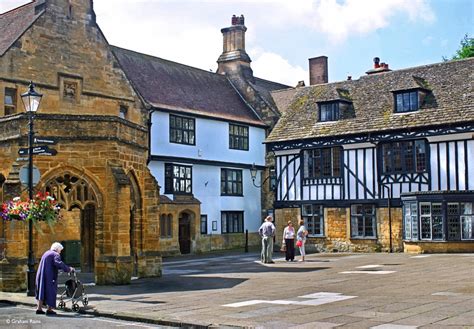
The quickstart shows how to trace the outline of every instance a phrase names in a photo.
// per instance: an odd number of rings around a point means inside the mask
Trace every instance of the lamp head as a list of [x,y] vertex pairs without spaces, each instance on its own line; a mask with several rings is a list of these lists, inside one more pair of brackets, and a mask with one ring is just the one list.
[[36,92],[34,88],[35,86],[33,82],[30,82],[29,89],[27,92],[22,94],[21,97],[26,112],[36,112],[38,109],[43,95],[39,93]]

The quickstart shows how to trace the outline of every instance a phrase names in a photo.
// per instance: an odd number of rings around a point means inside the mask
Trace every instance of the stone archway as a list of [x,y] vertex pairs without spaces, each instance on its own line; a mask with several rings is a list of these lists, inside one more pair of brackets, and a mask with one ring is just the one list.
[[60,239],[65,245],[64,256],[67,263],[77,259],[78,264],[69,264],[71,265],[80,266],[82,272],[94,272],[97,249],[96,242],[97,229],[102,213],[100,194],[96,184],[82,173],[72,170],[54,170],[44,175],[43,185],[39,189],[47,192],[56,199],[61,206],[64,219],[59,225],[62,233]]

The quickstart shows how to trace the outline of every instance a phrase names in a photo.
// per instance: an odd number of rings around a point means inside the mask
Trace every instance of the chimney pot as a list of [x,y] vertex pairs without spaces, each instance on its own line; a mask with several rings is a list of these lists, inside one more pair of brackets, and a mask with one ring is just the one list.
[[234,16],[233,14],[231,21],[231,25],[237,25],[238,23],[238,19],[235,14]]
[[348,76],[347,79],[348,81],[352,80],[352,76]]
[[373,60],[374,64],[374,68],[379,68],[380,66],[380,59],[379,57],[375,57]]

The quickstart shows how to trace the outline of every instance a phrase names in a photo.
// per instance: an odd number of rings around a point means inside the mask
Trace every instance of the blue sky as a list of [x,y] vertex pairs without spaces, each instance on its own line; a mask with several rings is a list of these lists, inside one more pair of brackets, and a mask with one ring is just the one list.
[[[98,23],[111,44],[208,70],[217,70],[216,60],[222,51],[222,35],[219,29],[230,26],[230,16],[243,14],[248,30],[246,36],[246,49],[252,59],[252,67],[256,76],[294,86],[300,80],[308,81],[308,58],[324,55],[329,57],[329,82],[345,80],[350,74],[355,80],[372,67],[372,57],[380,57],[381,61],[389,64],[392,70],[440,62],[443,56],[451,57],[458,48],[463,35],[474,36],[474,0],[270,0],[94,0]],[[0,13],[29,1],[25,0],[0,0]]]

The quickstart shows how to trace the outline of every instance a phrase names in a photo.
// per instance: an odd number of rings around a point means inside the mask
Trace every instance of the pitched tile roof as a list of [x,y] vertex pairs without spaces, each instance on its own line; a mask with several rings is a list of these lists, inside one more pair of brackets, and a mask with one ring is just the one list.
[[0,14],[0,56],[3,56],[6,52],[40,16],[44,13],[44,9],[35,13],[35,8],[38,4],[38,2],[34,1],[4,13]]
[[[341,135],[393,130],[454,123],[474,122],[474,58],[462,60],[446,62],[377,74],[364,76],[357,80],[351,80],[272,92],[273,97],[283,115],[267,139],[267,143],[282,141],[317,138]],[[405,113],[394,113],[394,91],[401,91],[411,89],[428,90],[428,94],[418,111]],[[318,102],[340,100],[351,101],[353,105],[351,114],[338,121],[328,122],[318,122]]]
[[183,114],[200,115],[260,126],[265,126],[253,111],[242,99],[229,82],[225,76],[155,57],[124,49],[112,46],[112,50],[125,73],[139,93],[147,103],[156,108],[182,112]]

